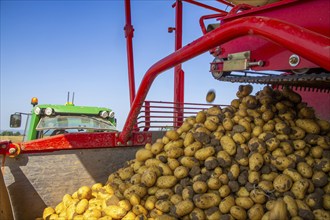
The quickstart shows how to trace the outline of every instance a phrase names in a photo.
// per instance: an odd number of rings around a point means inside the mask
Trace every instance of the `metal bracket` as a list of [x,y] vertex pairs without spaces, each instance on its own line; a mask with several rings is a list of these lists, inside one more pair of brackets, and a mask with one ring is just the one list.
[[227,61],[226,59],[223,63],[223,71],[228,71],[243,70],[247,70],[252,66],[262,66],[264,61],[250,62],[250,51],[245,51],[244,52],[234,53],[232,54],[228,54]]

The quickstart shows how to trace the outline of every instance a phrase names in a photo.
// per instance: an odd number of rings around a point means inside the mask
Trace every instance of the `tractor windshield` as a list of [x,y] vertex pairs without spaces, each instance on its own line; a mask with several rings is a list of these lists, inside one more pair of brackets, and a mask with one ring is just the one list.
[[81,132],[92,132],[113,131],[117,131],[116,127],[109,121],[105,119],[97,117],[79,116],[68,115],[62,116],[64,115],[57,115],[59,116],[51,117],[45,116],[41,118],[36,128],[39,133],[39,138],[43,136],[50,136],[58,134],[68,133]]

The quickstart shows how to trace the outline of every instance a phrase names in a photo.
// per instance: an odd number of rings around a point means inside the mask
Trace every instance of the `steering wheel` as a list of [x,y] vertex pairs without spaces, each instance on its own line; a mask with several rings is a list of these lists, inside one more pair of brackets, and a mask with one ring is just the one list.
[[62,134],[68,133],[69,132],[62,129],[57,129],[55,130],[54,130],[50,136],[52,136]]

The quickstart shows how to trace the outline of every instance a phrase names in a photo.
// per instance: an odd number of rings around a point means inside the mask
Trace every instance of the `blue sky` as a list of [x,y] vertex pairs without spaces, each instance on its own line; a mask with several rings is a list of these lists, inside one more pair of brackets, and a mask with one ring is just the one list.
[[[119,130],[124,125],[129,109],[129,97],[125,38],[123,28],[125,24],[124,1],[115,0],[101,1],[84,0],[86,1],[1,1],[1,117],[0,130],[9,129],[9,116],[15,112],[29,112],[31,108],[30,101],[32,97],[37,96],[40,104],[62,104],[66,102],[67,92],[75,92],[75,105],[99,106],[112,108],[116,113]],[[174,34],[167,33],[167,28],[174,25],[174,15],[175,11],[171,6],[174,1],[161,0],[155,1],[132,0],[131,4],[132,16],[132,23],[135,29],[133,41],[135,68],[135,81],[137,90],[143,76],[151,65],[174,51]],[[192,102],[205,103],[205,95],[209,89],[215,89],[217,94],[216,103],[227,104],[233,99],[239,84],[224,83],[214,80],[209,71],[209,64],[212,60],[212,56],[206,53],[182,64],[185,72],[185,102]],[[184,2],[183,33],[183,46],[202,36],[198,21],[201,15],[214,13]],[[173,70],[169,70],[157,77],[148,94],[147,100],[173,101]],[[215,2],[213,4],[219,7],[220,3]]]

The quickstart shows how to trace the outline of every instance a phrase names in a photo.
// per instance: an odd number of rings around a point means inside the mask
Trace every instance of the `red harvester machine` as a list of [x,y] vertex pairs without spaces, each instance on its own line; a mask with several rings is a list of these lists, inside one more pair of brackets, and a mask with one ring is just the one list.
[[[330,4],[329,0],[287,0],[277,1],[247,0],[237,1],[216,0],[220,7],[210,6],[209,2],[193,0],[176,0],[173,6],[176,12],[175,28],[169,28],[170,32],[175,30],[175,52],[158,61],[146,72],[136,93],[135,89],[132,41],[134,31],[131,21],[129,0],[125,0],[126,19],[125,34],[127,41],[127,54],[131,108],[122,131],[116,132],[73,134],[63,134],[48,138],[16,144],[9,142],[1,142],[0,152],[3,156],[4,180],[8,190],[12,208],[16,219],[27,219],[34,218],[36,213],[41,213],[43,208],[57,204],[65,193],[73,191],[81,185],[91,185],[96,182],[105,182],[107,175],[120,167],[128,160],[132,159],[138,147],[157,138],[167,126],[177,128],[185,118],[208,106],[203,104],[184,103],[184,72],[181,68],[181,63],[209,51],[214,57],[210,65],[210,71],[215,80],[237,83],[254,83],[272,85],[273,87],[290,86],[301,94],[305,102],[314,107],[318,116],[323,119],[330,120],[330,98],[329,94],[330,84]],[[202,16],[199,21],[203,35],[182,48],[182,9],[185,3],[211,10],[211,14]],[[174,68],[174,102],[144,101],[156,76],[171,68]],[[2,213],[11,213],[1,205]],[[204,24],[211,19],[216,22],[208,25]],[[6,191],[2,187],[1,194]],[[6,160],[6,156],[13,157]]]

